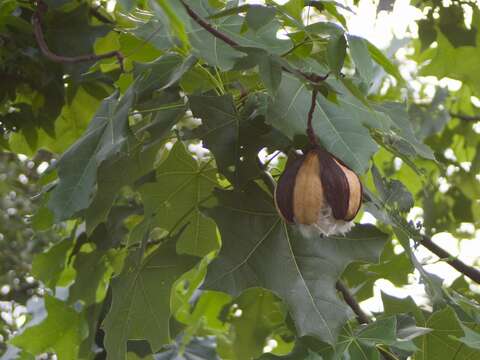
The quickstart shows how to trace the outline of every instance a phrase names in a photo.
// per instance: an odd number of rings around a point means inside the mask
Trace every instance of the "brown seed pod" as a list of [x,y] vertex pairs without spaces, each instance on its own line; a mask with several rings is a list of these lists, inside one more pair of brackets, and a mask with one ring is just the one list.
[[347,232],[352,226],[351,222],[360,209],[362,201],[362,186],[357,175],[343,163],[325,150],[315,147],[302,156],[289,163],[279,180],[275,192],[275,202],[277,210],[286,222],[302,225],[305,230],[310,231],[309,227],[327,235]]

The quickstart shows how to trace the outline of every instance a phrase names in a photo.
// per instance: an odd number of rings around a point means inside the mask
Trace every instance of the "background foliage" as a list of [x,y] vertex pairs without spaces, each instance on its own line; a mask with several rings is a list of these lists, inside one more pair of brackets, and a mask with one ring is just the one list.
[[[423,12],[410,39],[393,41],[385,52],[347,30],[351,8],[338,2],[291,0],[281,5],[269,0],[262,6],[219,0],[121,0],[113,2],[83,0],[5,1],[0,2],[0,267],[0,359],[162,359],[475,359],[480,357],[479,271],[440,251],[431,238],[445,232],[466,243],[476,237],[480,215],[480,127],[480,67],[480,13],[474,1],[412,1]],[[306,237],[293,226],[284,224],[275,210],[271,193],[272,183],[282,171],[289,153],[306,145],[305,132],[313,88],[319,91],[313,123],[321,144],[362,176],[366,201],[353,229],[346,236]],[[426,290],[424,302],[381,293],[383,311],[366,315],[357,304],[371,297],[378,279],[386,279],[399,288],[416,282]],[[443,260],[461,272],[452,284],[429,272],[430,263]],[[441,258],[418,258],[418,251],[423,245]],[[379,0],[377,11],[391,11],[394,2]],[[444,77],[457,86],[441,86]],[[359,220],[368,212],[371,224]],[[30,20],[40,19],[40,31]],[[82,62],[81,55],[97,54]]]

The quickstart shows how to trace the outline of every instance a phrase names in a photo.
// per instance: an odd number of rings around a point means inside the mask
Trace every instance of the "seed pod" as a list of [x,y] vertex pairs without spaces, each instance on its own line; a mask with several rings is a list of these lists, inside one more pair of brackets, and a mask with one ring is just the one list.
[[278,211],[286,222],[301,225],[301,230],[310,232],[314,229],[323,234],[329,235],[347,232],[351,228],[353,219],[360,209],[362,200],[362,186],[357,175],[343,163],[321,148],[316,147],[297,159],[288,165],[279,180],[275,192],[275,203]]

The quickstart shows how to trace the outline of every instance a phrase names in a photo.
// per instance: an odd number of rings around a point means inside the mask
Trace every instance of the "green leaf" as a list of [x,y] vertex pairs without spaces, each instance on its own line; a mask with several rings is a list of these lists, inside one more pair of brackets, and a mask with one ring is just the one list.
[[174,7],[168,1],[164,0],[156,0],[156,2],[160,7],[163,11],[167,18],[169,22],[169,27],[179,39],[184,48],[187,48],[189,43],[187,33],[183,22],[181,18],[177,14]]
[[264,26],[270,23],[274,19],[276,12],[275,8],[271,7],[267,7],[259,5],[251,5],[248,9],[245,20],[249,27],[256,31],[257,31]]
[[203,95],[199,96],[189,96],[189,104],[194,116],[202,119],[202,125],[198,132],[202,138],[204,146],[210,150],[215,155],[215,159],[220,173],[224,174],[228,178],[234,177],[233,183],[238,183],[238,169],[240,165],[240,146],[239,141],[240,117],[237,111],[231,95],[218,96]]
[[473,330],[466,326],[462,323],[460,323],[460,324],[465,335],[462,337],[456,340],[460,341],[469,347],[473,349],[475,349],[480,350],[480,333]]
[[394,179],[390,180],[383,178],[376,167],[374,166],[372,170],[373,179],[378,193],[380,197],[385,205],[393,207],[403,212],[407,212],[412,208],[414,204],[414,200],[412,195],[404,185],[399,181]]
[[[221,315],[225,307],[230,304],[232,299],[229,295],[220,292],[204,291],[192,309],[189,303],[190,299],[191,293],[187,293],[186,296],[182,294],[184,297],[183,301],[187,302],[188,310],[181,309],[175,313],[176,319],[188,325],[197,331],[199,326],[200,326],[208,331],[218,331],[222,332],[227,330],[228,324],[223,320]],[[189,289],[192,288],[196,291],[199,284],[191,285],[191,283]],[[205,274],[202,274],[200,283],[203,279]]]
[[381,360],[380,355],[376,346],[382,344],[389,344],[395,342],[396,325],[396,321],[395,317],[388,317],[390,318],[380,319],[370,324],[353,329],[351,327],[345,328],[340,336],[340,340],[335,344],[334,348],[325,347],[318,350],[324,359],[341,359],[345,358],[363,360]]
[[451,119],[451,117],[445,106],[445,102],[447,99],[449,94],[448,90],[440,87],[437,87],[433,98],[431,102],[428,106],[421,106],[413,103],[408,109],[408,113],[415,129],[416,136],[422,141],[426,138],[436,134],[440,133]]
[[37,255],[35,257],[32,264],[32,273],[36,279],[40,280],[48,287],[53,289],[57,283],[62,273],[66,266],[67,258],[72,248],[74,243],[71,238],[66,238],[54,245],[45,252]]
[[422,336],[430,332],[431,329],[423,327],[416,327],[416,321],[413,317],[406,315],[397,314],[397,339],[396,346],[401,345],[401,342],[408,342],[420,336]]
[[[57,222],[70,218],[90,206],[96,191],[97,170],[105,161],[132,156],[135,157],[137,141],[129,125],[129,114],[135,104],[152,94],[152,92],[170,83],[173,70],[182,65],[182,57],[172,54],[167,54],[150,63],[135,65],[134,72],[136,80],[119,100],[118,92],[105,99],[87,129],[85,134],[63,154],[57,165],[59,178],[59,182],[52,191],[48,204],[49,208],[53,211]],[[159,101],[161,104],[163,100],[161,96]],[[104,217],[106,209],[102,209]],[[167,123],[172,120],[169,116]],[[181,111],[179,106],[176,110]]]
[[437,31],[435,26],[435,22],[430,13],[426,19],[422,19],[417,22],[418,28],[418,33],[421,44],[421,51],[428,49],[432,43],[436,40],[437,35]]
[[[394,147],[398,147],[398,138],[403,139],[413,150],[413,155],[415,154],[429,160],[436,160],[432,150],[418,139],[413,129],[412,123],[409,117],[409,114],[405,105],[401,103],[385,102],[384,103],[374,106],[374,108],[388,115],[395,125],[393,130],[398,137],[390,143]],[[402,152],[400,147],[398,151]]]
[[244,5],[232,7],[228,7],[223,10],[212,15],[208,16],[208,19],[216,19],[231,15],[242,13],[247,11],[253,6],[249,4],[244,4]]
[[32,225],[35,230],[40,231],[44,231],[49,229],[53,224],[53,215],[49,209],[45,206],[41,206],[33,216],[32,221]]
[[352,13],[354,12],[348,7],[338,2],[326,0],[325,0],[321,2],[326,11],[329,13],[342,24],[345,28],[347,27],[347,23],[345,17],[339,12],[337,8],[339,7],[344,9]]
[[327,47],[327,60],[330,68],[336,75],[340,74],[344,61],[346,53],[346,42],[345,37],[343,34],[339,36],[334,36],[330,38]]
[[330,35],[332,39],[334,37],[340,37],[338,36],[344,35],[345,32],[343,28],[339,25],[333,22],[321,21],[319,21],[305,27],[305,31],[306,31],[313,34]]
[[364,40],[367,42],[368,50],[373,60],[383,68],[386,72],[394,77],[401,85],[405,82],[397,67],[385,56],[383,52],[370,42],[368,40]]
[[271,55],[267,55],[262,57],[259,63],[259,69],[260,77],[265,86],[271,95],[275,95],[281,82],[282,76],[282,67],[280,63],[276,57]]
[[431,60],[428,64],[421,69],[419,75],[424,76],[433,75],[440,79],[446,77],[458,80],[471,87],[477,95],[480,94],[480,73],[476,70],[478,65],[476,60],[480,55],[480,46],[464,46],[457,48],[453,47],[445,36],[440,32],[437,37],[438,46],[435,50]]
[[[185,111],[185,107],[182,100],[176,94],[162,93],[157,93],[157,97],[143,111],[154,109],[150,113],[152,120],[137,130],[137,134],[145,139],[146,145],[133,148],[127,153],[124,152],[117,154],[104,162],[98,167],[97,174],[97,190],[85,215],[88,234],[91,233],[98,224],[105,220],[112,204],[115,198],[123,186],[130,185],[153,169],[153,165],[155,161],[160,146],[172,127],[183,115]],[[159,77],[159,85],[162,84]]]
[[230,321],[234,335],[233,346],[233,351],[238,359],[246,359],[257,358],[262,354],[268,338],[276,328],[281,327],[284,323],[286,315],[286,310],[284,304],[270,292],[263,289],[249,289],[234,301],[235,306],[233,311],[241,310],[241,316],[232,315]]
[[106,159],[121,151],[129,134],[128,121],[128,114],[133,102],[133,92],[123,95],[122,100],[118,104],[118,93],[112,95],[104,101],[87,129],[86,134],[64,153],[58,163],[59,182],[53,190],[49,200],[48,206],[54,213],[56,222],[67,219],[87,207],[90,203],[94,190],[97,167]]
[[357,70],[360,76],[367,85],[371,85],[370,84],[373,78],[374,72],[373,62],[371,56],[369,52],[367,41],[360,37],[353,35],[347,34],[347,38],[350,50],[350,53],[355,64]]
[[[64,56],[71,57],[94,53],[93,45],[96,39],[106,35],[112,28],[104,24],[92,26],[89,17],[89,7],[86,3],[81,5],[68,12],[58,11],[54,11],[47,26],[44,26],[45,30],[45,36],[49,49],[54,53]],[[62,62],[61,65],[66,73],[71,73],[75,78],[87,70],[96,60],[77,63]]]
[[[291,41],[280,39],[276,35],[279,28],[279,24],[276,20],[272,20],[256,31],[249,29],[245,32],[241,31],[244,21],[243,17],[236,15],[232,15],[218,20],[214,26],[220,31],[236,42],[242,47],[248,47],[262,49],[274,55],[280,55],[291,49]],[[211,66],[217,66],[224,70],[228,70],[232,68],[237,60],[243,56],[242,52],[236,50],[208,32],[197,24],[192,24],[193,29],[189,33],[189,37],[193,48],[192,51],[196,56],[204,60]]]
[[[184,59],[176,53],[167,53],[148,63],[135,63],[134,68],[134,76],[136,80],[136,84],[133,84],[131,87],[135,95],[139,96],[140,94],[145,95],[155,91],[163,90],[177,82],[176,77],[179,73],[183,75],[185,66]],[[192,59],[188,59],[187,66],[190,66]]]
[[169,33],[166,25],[160,19],[156,18],[152,18],[147,22],[138,26],[134,29],[129,32],[139,38],[147,42],[159,50],[165,50],[173,46],[174,44]]
[[150,344],[153,351],[158,351],[162,346],[170,341],[170,328],[169,330],[171,288],[175,281],[185,272],[192,268],[198,258],[185,255],[177,255],[175,249],[175,239],[170,239],[142,261],[143,248],[132,251],[126,260],[123,272],[112,281],[112,305],[103,323],[105,334],[105,345],[109,359],[121,360],[125,359],[128,340],[137,340],[146,339]]
[[219,172],[227,178],[232,185],[239,186],[258,177],[261,170],[259,166],[258,153],[262,148],[268,147],[269,151],[287,148],[290,144],[287,138],[278,131],[265,124],[264,116],[269,98],[265,93],[252,93],[246,99],[240,113],[237,111],[231,95],[217,96],[208,95],[196,96],[190,96],[190,107],[194,116],[202,118],[202,126],[194,130],[191,135],[203,139],[203,144],[214,154]]
[[471,349],[467,347],[461,342],[454,339],[464,335],[464,332],[454,311],[449,306],[442,310],[434,312],[425,325],[433,331],[423,337],[419,347],[424,351],[419,352],[417,356],[420,360],[440,359],[438,360],[455,358],[460,359],[473,359],[480,356],[480,351],[475,349]]
[[[39,147],[55,153],[62,153],[80,137],[84,132],[88,125],[89,120],[94,116],[97,109],[100,104],[100,99],[89,92],[87,86],[80,86],[73,95],[69,95],[70,91],[67,94],[68,102],[61,110],[61,112],[55,120],[53,127],[53,132],[48,132],[44,129],[38,129],[35,135],[36,139],[33,143],[28,140],[27,129],[11,134],[8,140],[12,151],[33,156]],[[50,92],[50,96],[58,97],[59,95]],[[109,95],[104,91],[102,96]]]
[[[386,239],[385,235],[371,226],[360,226],[355,228],[348,237],[339,237],[323,238],[319,236],[310,238],[302,236],[296,228],[285,225],[278,216],[270,198],[258,188],[252,185],[245,192],[217,191],[216,194],[219,205],[206,211],[214,218],[222,236],[222,248],[219,256],[209,266],[205,283],[207,289],[220,290],[236,296],[246,289],[259,286],[271,290],[285,301],[296,325],[299,336],[312,335],[326,342],[334,343],[339,331],[345,322],[351,315],[349,308],[336,296],[335,283],[347,264],[355,260],[373,261],[377,259]],[[310,274],[316,274],[313,280]]]
[[366,327],[360,330],[356,336],[362,342],[374,344],[378,343],[383,344],[390,344],[396,341],[397,326],[397,322],[395,316],[391,316],[383,319],[379,319]]
[[[348,98],[339,98],[339,104],[332,103],[320,94],[317,95],[317,107],[313,117],[313,125],[316,133],[325,148],[343,161],[357,173],[362,173],[367,170],[370,158],[377,149],[377,145],[373,141],[367,129],[361,123],[366,120],[378,121],[379,116],[364,108],[357,106]],[[307,126],[307,116],[311,103],[311,94],[304,84],[290,74],[284,74],[277,96],[268,107],[267,122],[292,139],[297,135],[305,134]]]
[[398,287],[407,285],[409,282],[408,274],[413,271],[413,267],[408,256],[404,253],[398,254],[394,252],[394,245],[388,241],[384,248],[378,264],[363,264],[355,263],[349,266],[342,276],[346,281],[350,288],[356,289],[354,295],[358,301],[363,301],[373,296],[374,283],[379,279],[384,279],[388,280]]
[[282,6],[283,11],[284,10],[290,15],[296,19],[300,21],[302,21],[302,13],[304,6],[305,8],[304,0],[289,0],[288,2],[283,5]]
[[210,198],[213,188],[217,185],[216,174],[216,169],[208,163],[200,164],[187,152],[183,144],[179,140],[174,146],[167,158],[156,171],[156,182],[144,185],[140,189],[144,203],[146,217],[154,216],[154,221],[156,225],[168,231],[185,226],[186,227],[180,236],[177,243],[177,251],[181,253],[199,256],[203,256],[218,247],[216,227],[213,221],[202,214],[199,209],[202,203]]
[[105,297],[110,278],[113,272],[113,269],[110,263],[114,261],[116,255],[113,250],[110,254],[100,251],[92,251],[88,252],[80,251],[75,257],[73,265],[76,271],[76,276],[75,281],[70,288],[68,301],[72,304],[79,300],[83,302],[86,306],[101,302]]
[[[128,154],[121,153],[107,160],[98,167],[97,174],[97,190],[85,214],[86,225],[88,234],[91,234],[97,226],[106,220],[111,208],[113,202],[123,186],[131,185],[138,179],[153,169],[153,165],[159,148],[161,143],[153,146],[142,148],[139,147]],[[163,118],[162,121],[167,120],[163,131],[169,130],[176,118]]]
[[204,338],[193,338],[186,346],[180,341],[167,346],[165,351],[155,354],[155,360],[220,360],[216,353],[216,346],[215,339],[210,337]]
[[198,59],[194,56],[190,55],[184,61],[178,68],[171,72],[170,77],[168,82],[159,89],[163,90],[170,87],[175,84],[179,82],[186,73],[197,63]]
[[78,359],[78,352],[81,341],[87,337],[88,333],[87,326],[82,315],[71,308],[61,301],[51,296],[45,295],[45,304],[48,315],[45,320],[38,324],[27,328],[20,334],[15,337],[11,340],[12,344],[32,354],[37,355],[51,351],[56,353],[59,359],[64,360],[74,360]]
[[[439,10],[439,28],[453,46],[457,48],[464,46],[476,46],[477,38],[477,27],[467,28],[465,24],[465,13],[462,7],[458,4],[452,4],[452,6],[444,7],[443,5]],[[478,7],[474,10],[478,11]]]

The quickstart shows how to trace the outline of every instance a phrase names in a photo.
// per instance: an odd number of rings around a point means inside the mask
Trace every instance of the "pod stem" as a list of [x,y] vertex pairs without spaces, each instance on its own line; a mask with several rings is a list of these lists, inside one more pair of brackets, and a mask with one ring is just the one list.
[[312,91],[311,105],[308,113],[307,124],[307,129],[306,131],[309,142],[313,147],[319,146],[318,141],[315,132],[312,125],[313,115],[315,110],[316,104],[317,93],[317,89],[314,88]]

